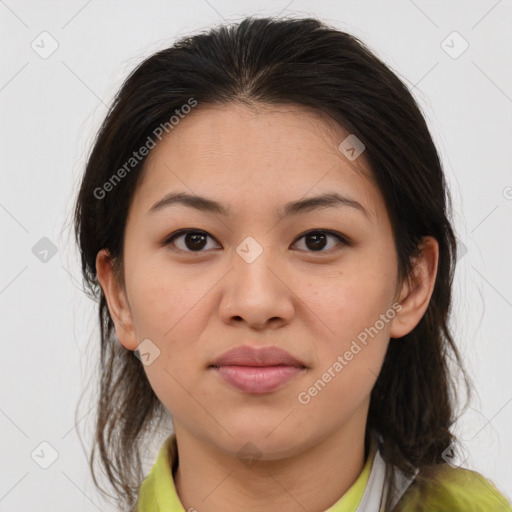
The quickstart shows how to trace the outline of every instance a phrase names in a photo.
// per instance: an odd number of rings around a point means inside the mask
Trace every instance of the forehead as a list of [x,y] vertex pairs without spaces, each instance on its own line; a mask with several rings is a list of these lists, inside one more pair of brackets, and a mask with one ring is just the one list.
[[362,203],[369,212],[376,216],[383,204],[363,152],[355,161],[349,161],[338,146],[350,133],[327,115],[309,108],[295,105],[267,105],[215,104],[199,106],[178,122],[167,136],[162,139],[147,157],[133,206],[148,209],[165,194],[178,189],[205,196],[227,203],[246,207],[250,205],[266,207],[270,202],[282,203],[323,192],[337,191]]

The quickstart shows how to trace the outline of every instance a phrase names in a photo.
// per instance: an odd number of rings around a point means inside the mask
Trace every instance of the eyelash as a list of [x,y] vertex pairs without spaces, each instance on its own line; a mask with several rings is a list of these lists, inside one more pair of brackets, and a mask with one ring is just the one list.
[[[349,247],[350,243],[349,239],[340,233],[331,230],[313,229],[315,230],[310,230],[300,235],[295,242],[309,235],[316,234],[326,234],[338,239],[340,243]],[[215,238],[204,231],[195,229],[183,229],[175,232],[165,239],[162,245],[167,246],[171,244],[178,237],[191,233],[204,235],[213,239]],[[311,251],[313,250],[305,251],[313,254],[320,253],[330,253],[337,248],[335,247],[327,250]],[[208,252],[203,250],[195,251],[180,249],[175,249],[178,251],[194,253]]]

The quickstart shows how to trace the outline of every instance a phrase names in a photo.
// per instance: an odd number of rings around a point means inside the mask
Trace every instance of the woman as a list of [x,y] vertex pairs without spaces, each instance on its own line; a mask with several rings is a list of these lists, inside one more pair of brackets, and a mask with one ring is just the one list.
[[[455,377],[449,371],[448,358],[461,362],[448,326],[457,242],[448,216],[449,196],[439,158],[422,114],[403,82],[358,39],[313,19],[281,20],[248,18],[239,24],[186,38],[146,59],[126,80],[101,128],[87,164],[76,206],[75,225],[85,280],[98,300],[101,331],[101,386],[95,439],[102,463],[122,505],[139,512],[262,510],[299,511],[512,510],[504,497],[480,474],[458,467],[453,433]],[[172,428],[149,475],[144,479],[140,460],[142,443],[160,430],[170,414]]]

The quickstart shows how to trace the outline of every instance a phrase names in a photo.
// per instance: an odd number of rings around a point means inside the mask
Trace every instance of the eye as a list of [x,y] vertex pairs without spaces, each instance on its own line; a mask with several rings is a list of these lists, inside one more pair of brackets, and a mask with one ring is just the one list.
[[349,245],[348,239],[339,233],[328,230],[313,230],[315,231],[310,231],[300,236],[297,240],[305,239],[305,244],[309,252],[329,252],[336,247],[336,244],[332,245],[325,250],[323,250],[328,244],[328,238],[335,239],[345,245]]
[[[328,230],[314,230],[303,234],[297,240],[305,239],[306,252],[329,252],[336,247],[340,243],[344,245],[349,245],[348,239],[339,233]],[[208,249],[208,238],[214,239],[206,232],[200,230],[184,229],[174,233],[163,242],[164,246],[171,244],[176,245],[178,249],[187,252],[206,252],[202,249]],[[339,242],[324,250],[328,243],[329,238]],[[181,243],[175,243],[181,239]]]
[[201,250],[207,245],[206,242],[207,238],[213,238],[207,233],[203,231],[195,230],[188,230],[184,229],[177,232],[172,235],[164,241],[163,245],[174,244],[175,240],[183,238],[182,245],[177,249],[189,252],[205,252]]

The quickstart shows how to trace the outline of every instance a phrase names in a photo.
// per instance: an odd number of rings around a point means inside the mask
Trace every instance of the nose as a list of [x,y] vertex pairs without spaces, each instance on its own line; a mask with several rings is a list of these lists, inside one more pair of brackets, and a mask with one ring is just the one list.
[[259,330],[269,327],[278,328],[290,323],[295,311],[295,297],[286,274],[271,255],[271,250],[263,250],[259,256],[252,261],[241,256],[237,252],[233,256],[232,268],[223,281],[223,293],[219,308],[220,317],[225,323],[234,325],[244,322],[253,329]]

